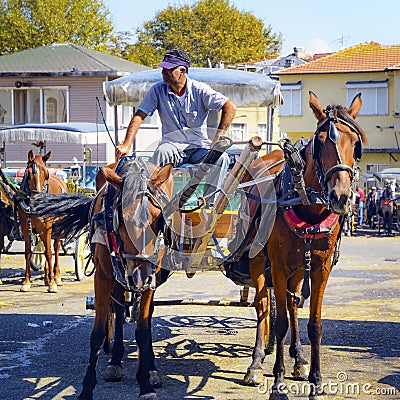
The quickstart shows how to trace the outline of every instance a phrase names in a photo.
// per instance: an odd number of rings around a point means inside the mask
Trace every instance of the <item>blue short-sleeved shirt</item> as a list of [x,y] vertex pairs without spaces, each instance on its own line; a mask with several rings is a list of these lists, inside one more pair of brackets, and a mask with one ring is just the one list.
[[158,109],[162,124],[162,136],[161,143],[166,142],[176,144],[178,148],[182,150],[188,147],[202,147],[209,148],[212,141],[208,138],[207,131],[207,118],[210,110],[220,110],[228,99],[227,97],[216,91],[206,84],[198,81],[187,78],[186,91],[184,95],[180,98],[174,94],[170,86],[166,84],[162,81],[153,85],[147,93],[138,109],[148,115],[152,115]]

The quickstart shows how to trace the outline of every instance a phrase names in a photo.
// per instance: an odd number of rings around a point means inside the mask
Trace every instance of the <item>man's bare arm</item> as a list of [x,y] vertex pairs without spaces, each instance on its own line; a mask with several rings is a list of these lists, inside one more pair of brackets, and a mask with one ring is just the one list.
[[235,116],[237,108],[235,104],[229,99],[228,99],[222,108],[222,110],[221,119],[215,136],[212,142],[211,147],[217,142],[220,136],[225,134],[232,122]]

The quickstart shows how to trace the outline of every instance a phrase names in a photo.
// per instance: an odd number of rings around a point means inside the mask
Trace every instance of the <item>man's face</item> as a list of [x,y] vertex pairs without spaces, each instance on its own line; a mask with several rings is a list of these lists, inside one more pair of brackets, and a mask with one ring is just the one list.
[[162,75],[164,83],[172,86],[184,83],[186,69],[182,66],[177,66],[179,67],[171,68],[173,69],[162,68]]

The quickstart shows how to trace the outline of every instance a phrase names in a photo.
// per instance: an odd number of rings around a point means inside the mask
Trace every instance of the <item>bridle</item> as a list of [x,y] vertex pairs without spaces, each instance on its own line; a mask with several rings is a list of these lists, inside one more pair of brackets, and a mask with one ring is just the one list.
[[41,191],[43,192],[47,192],[48,190],[48,184],[49,174],[47,170],[46,171],[44,184],[43,189],[37,188],[37,190],[31,189],[29,185],[30,176],[29,171],[30,168],[32,172],[33,177],[37,175],[38,182],[40,182],[40,170],[37,165],[37,164],[34,158],[33,160],[29,161],[28,160],[27,166],[25,170],[24,176],[21,182],[20,189],[24,192],[29,196],[33,193],[36,193]]
[[[121,249],[123,248],[121,239],[118,233],[118,228],[123,220],[122,209],[122,202],[120,198],[118,202],[118,212],[114,214],[113,227],[116,244],[115,248],[119,250],[118,259],[125,273],[125,277],[120,273],[118,268],[114,267],[115,276],[117,281],[128,291],[134,292],[138,296],[148,289],[155,290],[156,286],[156,282],[157,256],[161,243],[159,235],[155,238],[156,242],[154,246],[153,254],[146,254],[145,248],[146,238],[146,229],[143,230],[142,238],[144,247],[135,254],[124,253]],[[160,216],[162,217],[161,210],[171,201],[166,192],[159,187],[154,195],[147,181],[152,177],[150,171],[146,163],[140,157],[130,162],[130,168],[136,168],[135,176],[138,181],[139,186],[134,201],[139,198],[139,204],[133,217],[133,221],[138,228],[144,227],[150,217],[149,208],[149,202],[154,206],[160,210]],[[127,260],[134,260],[135,264],[139,264],[142,262],[150,262],[152,270],[141,288],[133,288],[131,284],[131,280],[127,275],[127,268],[128,270]]]
[[[321,123],[319,123],[312,139],[312,155],[316,165],[315,169],[322,189],[325,194],[328,192],[327,184],[335,172],[341,171],[345,171],[349,173],[351,183],[352,183],[356,174],[355,167],[351,167],[343,163],[337,144],[340,138],[340,134],[336,126],[337,123],[341,123],[349,128],[357,134],[358,139],[355,144],[353,157],[357,161],[361,159],[362,153],[362,140],[360,130],[353,124],[337,115],[337,110],[333,105],[328,105],[324,111],[327,116]],[[320,156],[320,145],[318,136],[321,131],[327,131],[327,140],[330,140],[334,145],[338,161],[338,164],[330,168],[324,173]]]

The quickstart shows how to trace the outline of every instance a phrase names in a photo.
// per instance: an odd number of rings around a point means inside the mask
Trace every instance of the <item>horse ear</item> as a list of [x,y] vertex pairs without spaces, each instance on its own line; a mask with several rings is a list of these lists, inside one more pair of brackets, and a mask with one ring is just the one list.
[[310,98],[309,101],[309,105],[318,121],[318,122],[322,122],[326,117],[326,115],[323,110],[324,110],[324,108],[319,101],[317,96],[311,91],[309,91]]
[[361,93],[358,93],[353,99],[351,104],[348,110],[348,112],[353,119],[356,119],[357,116],[362,107]]
[[51,155],[51,151],[49,151],[46,155],[42,156],[42,159],[44,163],[46,163],[50,157]]
[[28,162],[32,162],[34,159],[34,155],[32,150],[29,150],[28,155]]
[[159,186],[161,185],[170,177],[173,165],[171,164],[167,164],[157,169],[153,173],[154,176],[151,177],[150,183],[158,187]]
[[[115,187],[116,190],[122,190],[123,186],[123,178],[114,172],[111,168],[107,167],[101,167],[99,173],[100,173],[104,175],[105,180]],[[96,178],[96,182],[97,184],[97,180]]]

